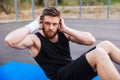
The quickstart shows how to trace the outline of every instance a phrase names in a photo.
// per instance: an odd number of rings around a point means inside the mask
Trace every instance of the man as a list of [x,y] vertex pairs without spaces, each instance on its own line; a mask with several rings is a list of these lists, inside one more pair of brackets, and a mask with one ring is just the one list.
[[[70,54],[69,41],[71,41],[80,44],[87,45],[91,45],[95,43],[95,39],[89,32],[85,32],[72,29],[66,26],[63,19],[61,18],[60,13],[57,9],[53,7],[49,7],[49,8],[44,9],[41,16],[37,18],[38,19],[29,24],[23,27],[13,31],[6,36],[5,40],[8,45],[14,48],[22,49],[27,48],[30,50],[32,56],[36,58],[35,59],[38,63],[43,69],[48,77],[52,80],[90,80],[98,74],[100,76],[101,80],[120,80],[120,75],[112,63],[111,59],[112,60],[117,63],[120,64],[120,49],[119,49],[109,41],[104,41],[100,43],[90,50],[85,53],[77,59],[76,60],[72,60]],[[33,34],[32,33],[37,30],[39,30],[37,33]]]

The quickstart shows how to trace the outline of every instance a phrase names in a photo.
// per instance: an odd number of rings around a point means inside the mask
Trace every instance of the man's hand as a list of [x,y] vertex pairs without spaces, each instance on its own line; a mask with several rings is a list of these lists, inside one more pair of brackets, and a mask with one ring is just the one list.
[[30,33],[32,33],[39,29],[42,29],[42,26],[40,25],[42,22],[42,16],[38,16],[37,19],[30,23],[31,24],[29,24],[25,26],[29,27],[30,31]]
[[59,30],[60,32],[64,32],[67,27],[65,24],[64,19],[62,17],[60,20],[60,26]]
[[43,21],[43,16],[41,15],[36,18],[38,19],[36,19],[40,26],[39,25],[39,29],[43,29],[43,26],[41,25]]

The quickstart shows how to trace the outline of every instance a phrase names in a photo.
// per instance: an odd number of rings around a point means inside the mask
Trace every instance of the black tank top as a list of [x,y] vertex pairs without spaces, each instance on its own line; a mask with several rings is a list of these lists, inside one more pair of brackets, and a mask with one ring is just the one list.
[[48,77],[52,79],[56,74],[58,69],[59,69],[66,65],[72,61],[70,54],[70,51],[69,42],[65,35],[61,32],[58,33],[58,41],[55,43],[54,43],[51,41],[47,39],[38,32],[36,33],[35,33],[39,38],[41,42],[41,49],[39,53],[35,58],[35,59],[37,62],[43,69]]

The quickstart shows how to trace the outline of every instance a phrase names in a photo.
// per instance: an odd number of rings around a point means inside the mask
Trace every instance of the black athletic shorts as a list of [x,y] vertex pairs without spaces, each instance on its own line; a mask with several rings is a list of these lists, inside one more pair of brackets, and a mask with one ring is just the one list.
[[86,52],[78,58],[71,63],[64,67],[58,70],[58,74],[56,76],[54,80],[90,80],[96,76],[97,76],[97,72],[94,72],[94,71],[90,65],[89,65],[88,61],[87,61],[85,56],[86,54],[87,53],[92,50],[96,48],[95,47]]

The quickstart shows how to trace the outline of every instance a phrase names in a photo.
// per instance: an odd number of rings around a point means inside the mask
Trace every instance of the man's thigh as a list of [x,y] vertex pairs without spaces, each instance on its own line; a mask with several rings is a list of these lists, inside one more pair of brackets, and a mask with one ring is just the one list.
[[58,71],[58,77],[57,75],[56,80],[60,80],[58,79],[62,78],[62,80],[90,80],[97,75],[96,71],[95,73],[93,69],[89,64],[85,56],[86,54],[87,53],[92,50],[96,48],[95,47],[91,49],[82,55],[71,63],[64,67],[59,70]]

